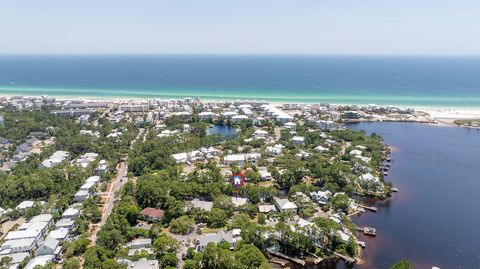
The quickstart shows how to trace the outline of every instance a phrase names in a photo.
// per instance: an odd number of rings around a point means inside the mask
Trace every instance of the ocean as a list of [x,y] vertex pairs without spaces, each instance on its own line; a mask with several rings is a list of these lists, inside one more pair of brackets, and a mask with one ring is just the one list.
[[42,56],[38,55],[0,55],[0,94],[11,95],[43,95],[73,97],[142,98],[166,98],[197,97],[208,100],[239,99],[253,99],[277,102],[329,103],[338,104],[368,104],[414,106],[467,107],[480,107],[480,57],[424,57],[404,56],[400,57],[384,56],[334,56],[222,55],[73,55]]

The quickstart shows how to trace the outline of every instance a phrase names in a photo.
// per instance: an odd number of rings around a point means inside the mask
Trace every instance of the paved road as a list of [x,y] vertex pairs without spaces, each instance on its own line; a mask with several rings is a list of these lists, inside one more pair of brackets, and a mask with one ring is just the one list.
[[90,239],[93,245],[95,245],[96,240],[98,232],[105,223],[112,212],[114,204],[115,198],[115,192],[121,189],[126,180],[122,180],[126,175],[128,170],[127,161],[120,163],[117,169],[118,172],[114,182],[110,185],[110,189],[104,193],[108,195],[107,201],[103,207],[102,218],[98,224],[94,224],[96,228],[91,233]]
[[[114,182],[110,186],[109,190],[102,193],[107,195],[108,197],[104,207],[103,206],[102,218],[100,222],[95,225],[95,229],[91,232],[90,240],[92,245],[96,245],[97,233],[105,223],[112,212],[114,205],[116,192],[120,190],[123,185],[127,180],[122,180],[126,175],[128,171],[127,158],[125,161],[120,163],[117,168],[118,172]],[[144,133],[145,129],[140,129],[139,133],[136,138],[131,142],[131,148],[136,142]]]
[[[176,254],[178,261],[177,268],[183,268],[184,261],[182,259],[182,254],[186,253],[188,247],[194,247],[193,242],[195,242],[199,235],[197,235],[195,231],[196,231],[198,227],[196,224],[192,233],[185,235],[180,235],[169,233],[168,234],[180,242],[181,246],[179,251]],[[190,243],[191,242],[187,248],[186,244],[190,239]]]

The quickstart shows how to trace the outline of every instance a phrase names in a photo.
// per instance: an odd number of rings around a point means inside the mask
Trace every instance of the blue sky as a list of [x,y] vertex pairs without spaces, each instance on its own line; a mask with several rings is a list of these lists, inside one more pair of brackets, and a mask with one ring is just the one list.
[[480,0],[253,0],[172,0],[168,1],[154,0],[29,0],[0,0],[0,53],[147,53],[165,53],[254,54],[259,53],[282,54],[430,54],[438,55],[461,54],[480,54]]

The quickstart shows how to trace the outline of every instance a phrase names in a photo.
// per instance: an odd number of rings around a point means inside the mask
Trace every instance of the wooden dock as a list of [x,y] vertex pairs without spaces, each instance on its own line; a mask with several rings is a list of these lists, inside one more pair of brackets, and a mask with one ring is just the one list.
[[373,212],[377,212],[377,208],[372,206],[367,206],[359,204],[357,204],[357,206],[371,211]]
[[376,229],[371,227],[364,227],[362,228],[357,228],[357,230],[363,232],[363,234],[367,235],[376,236]]
[[318,247],[326,250],[338,257],[342,259],[348,264],[352,264],[356,262],[357,261],[353,258],[346,255],[341,254],[330,249],[329,249],[317,244],[316,246]]
[[298,259],[285,255],[281,253],[268,250],[266,252],[274,256],[279,257],[286,260],[294,262],[303,266],[305,266],[305,261],[300,259]]

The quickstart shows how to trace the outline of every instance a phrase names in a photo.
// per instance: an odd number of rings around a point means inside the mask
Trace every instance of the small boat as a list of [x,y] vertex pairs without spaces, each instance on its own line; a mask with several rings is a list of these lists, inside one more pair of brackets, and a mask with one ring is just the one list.
[[398,192],[398,189],[396,187],[392,187],[391,190],[391,192]]
[[358,245],[362,247],[363,248],[365,248],[366,247],[366,243],[363,241],[357,241]]
[[388,172],[386,171],[383,172],[384,176],[388,176]]
[[387,162],[391,162],[391,158],[387,158],[386,160]]

